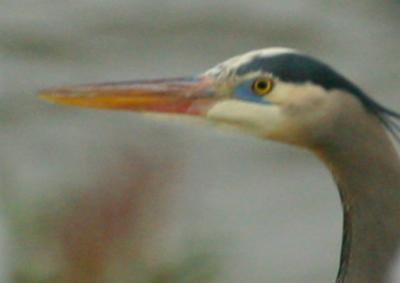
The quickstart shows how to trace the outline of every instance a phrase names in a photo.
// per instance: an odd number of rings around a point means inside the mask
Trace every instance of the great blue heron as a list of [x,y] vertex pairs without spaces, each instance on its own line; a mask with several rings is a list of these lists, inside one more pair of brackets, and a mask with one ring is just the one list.
[[307,148],[317,155],[331,172],[339,190],[344,214],[344,224],[341,257],[337,282],[356,283],[371,283],[386,282],[400,242],[400,159],[385,129],[399,141],[399,124],[400,114],[383,106],[368,96],[359,88],[327,65],[305,54],[286,48],[270,48],[251,52],[230,59],[195,77],[76,86],[45,90],[40,94],[44,99],[57,103],[87,107],[153,112],[198,116],[217,125],[228,125],[260,137]]

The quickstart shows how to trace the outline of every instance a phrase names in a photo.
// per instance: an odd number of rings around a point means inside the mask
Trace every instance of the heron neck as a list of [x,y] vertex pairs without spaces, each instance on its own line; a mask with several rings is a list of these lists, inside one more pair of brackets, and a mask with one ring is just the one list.
[[340,268],[337,283],[375,283],[386,282],[390,268],[397,253],[400,239],[400,163],[398,155],[391,142],[381,126],[377,123],[371,123],[371,128],[359,130],[355,128],[348,131],[338,131],[330,144],[319,147],[316,152],[330,170],[338,187],[342,203],[344,223]]

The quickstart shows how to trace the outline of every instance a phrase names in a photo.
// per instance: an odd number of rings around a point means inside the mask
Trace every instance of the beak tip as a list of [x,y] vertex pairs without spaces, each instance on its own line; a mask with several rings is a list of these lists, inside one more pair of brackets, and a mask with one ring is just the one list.
[[56,103],[57,101],[57,91],[56,91],[52,89],[43,89],[45,90],[41,90],[37,93],[37,97],[42,100],[47,102]]
[[47,90],[40,90],[39,92],[38,90],[37,96],[39,99],[50,102],[51,100],[52,102],[53,94],[51,91]]
[[37,96],[40,100],[50,103],[54,104],[65,105],[73,105],[78,106],[80,105],[75,105],[74,101],[75,103],[74,97],[70,97],[72,96],[64,89],[57,88],[53,89],[46,89],[38,91]]

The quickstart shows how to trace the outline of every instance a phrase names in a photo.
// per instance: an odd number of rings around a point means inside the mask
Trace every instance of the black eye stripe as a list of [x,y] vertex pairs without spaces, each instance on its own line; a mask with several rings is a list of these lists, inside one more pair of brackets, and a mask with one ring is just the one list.
[[249,62],[241,66],[236,70],[236,74],[240,76],[253,72],[260,71],[272,74],[282,81],[292,83],[302,83],[311,82],[320,86],[328,90],[333,89],[342,89],[359,96],[362,91],[349,81],[326,64],[309,56],[301,54],[290,53],[281,55],[261,57],[263,56],[258,56]]

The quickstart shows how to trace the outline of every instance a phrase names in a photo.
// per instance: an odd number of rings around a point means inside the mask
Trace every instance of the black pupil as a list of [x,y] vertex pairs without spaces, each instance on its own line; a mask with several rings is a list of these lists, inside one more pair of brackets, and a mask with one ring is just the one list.
[[261,90],[265,90],[267,87],[267,82],[263,81],[260,81],[259,83],[258,81],[257,88]]

